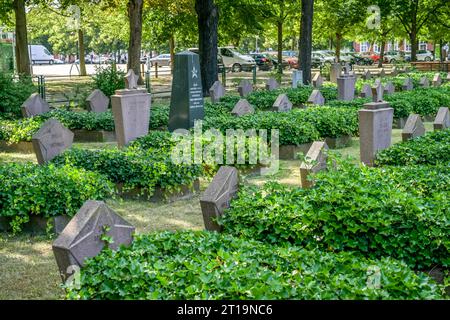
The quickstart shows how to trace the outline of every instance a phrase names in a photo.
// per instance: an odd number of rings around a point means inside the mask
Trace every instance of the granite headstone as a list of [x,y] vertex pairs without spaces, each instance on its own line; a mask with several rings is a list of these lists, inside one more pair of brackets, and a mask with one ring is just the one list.
[[223,96],[225,96],[226,91],[225,88],[220,81],[215,81],[214,83],[209,90],[210,96],[212,103],[218,103]]
[[245,99],[240,99],[236,104],[231,112],[232,115],[237,116],[242,116],[246,114],[250,114],[254,113],[254,109],[252,105]]
[[320,90],[314,89],[316,90],[313,90],[309,98],[308,97],[307,103],[321,106],[325,104],[325,99],[321,93]]
[[267,81],[265,86],[266,90],[274,90],[279,88],[279,84],[276,79],[272,78],[269,78]]
[[327,166],[327,153],[328,147],[326,142],[322,142],[314,141],[306,155],[306,161],[303,161],[300,166],[300,170],[301,184],[302,188],[308,188],[312,187],[313,183],[308,177],[311,173],[315,173],[322,170],[326,170]]
[[108,110],[109,103],[110,101],[108,97],[100,90],[99,89],[95,89],[87,98],[86,100],[88,108],[88,111],[94,112],[98,113],[105,112]]
[[241,97],[245,97],[253,91],[253,84],[248,80],[244,79],[243,81],[242,79],[238,87],[238,92]]
[[41,97],[38,93],[34,93],[21,105],[22,116],[25,118],[31,117],[48,112],[49,110],[50,112],[50,105],[44,100]]
[[273,105],[273,110],[279,112],[286,112],[291,110],[292,108],[292,104],[286,94],[279,94],[277,98]]
[[450,117],[449,108],[447,107],[440,107],[434,121],[433,126],[435,131],[437,130],[441,130],[445,129],[450,128]]
[[402,141],[406,141],[410,139],[412,139],[425,134],[425,128],[420,116],[421,115],[415,114],[410,114],[408,118],[402,132]]

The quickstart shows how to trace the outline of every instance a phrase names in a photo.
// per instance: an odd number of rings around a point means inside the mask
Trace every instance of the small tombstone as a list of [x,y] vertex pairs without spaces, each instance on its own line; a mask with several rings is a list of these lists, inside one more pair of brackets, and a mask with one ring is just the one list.
[[402,132],[402,141],[406,141],[410,139],[412,139],[425,134],[425,128],[420,116],[420,115],[415,114],[411,114],[408,118]]
[[450,127],[450,119],[449,108],[447,107],[442,107],[440,108],[439,108],[438,112],[433,124],[434,130],[442,130],[446,129]]
[[251,93],[253,90],[253,86],[251,82],[245,79],[241,81],[238,87],[238,92],[242,98],[243,97],[244,97]]
[[252,105],[245,99],[240,99],[236,104],[231,112],[232,115],[237,116],[242,116],[246,114],[250,114],[254,113],[254,109]]
[[200,200],[200,203],[206,231],[221,231],[221,226],[217,223],[216,219],[220,218],[225,209],[229,208],[231,200],[235,197],[239,189],[239,173],[236,168],[228,166],[221,166],[217,173],[208,187],[203,194]]
[[419,85],[421,88],[425,88],[429,87],[430,83],[429,85],[429,80],[426,76],[422,76],[424,77],[421,77],[419,81]]
[[384,78],[386,75],[384,68],[382,68],[379,74],[380,79],[381,78]]
[[223,96],[225,96],[226,91],[224,87],[220,81],[215,81],[209,91],[212,103],[218,103]]
[[32,139],[33,148],[37,158],[38,164],[42,165],[51,160],[73,145],[74,133],[64,127],[57,119],[48,119],[33,136]]
[[86,100],[88,107],[89,111],[98,113],[105,112],[108,110],[109,103],[109,99],[101,90],[97,89],[96,89],[88,96]]
[[340,63],[332,63],[330,69],[330,82],[337,83],[337,79],[340,75],[342,70],[342,67]]
[[311,146],[306,156],[306,161],[302,162],[300,166],[300,170],[301,184],[302,188],[308,188],[312,187],[314,183],[307,178],[311,173],[315,173],[327,169],[327,153],[328,147],[326,142],[319,142],[315,141]]
[[320,73],[316,73],[313,78],[312,81],[314,88],[320,88],[323,84],[323,79]]
[[391,71],[391,76],[395,77],[396,76],[400,73],[399,72],[396,66],[394,66]]
[[368,79],[369,81],[372,77],[370,70],[366,69],[365,69],[362,75],[362,78],[367,81]]
[[362,89],[361,92],[360,96],[363,98],[372,98],[372,89],[370,85],[366,83],[367,84],[364,84]]
[[138,78],[135,73],[133,69],[129,69],[125,77],[125,81],[126,89],[137,89],[138,85],[137,86],[138,80]]
[[293,70],[292,77],[292,86],[293,88],[297,88],[298,86],[303,84],[303,71],[299,70]]
[[308,99],[307,103],[321,106],[325,104],[325,99],[319,90],[315,89],[317,90],[313,90],[309,98]]
[[376,87],[382,85],[382,83],[381,78],[377,78],[374,82],[374,87]]
[[395,88],[394,84],[390,81],[389,81],[384,88],[384,94],[388,95],[391,94],[395,93]]
[[432,82],[434,87],[438,87],[441,86],[442,82],[442,79],[440,73],[436,73],[433,78],[433,81]]
[[339,75],[336,80],[337,81],[338,89],[338,100],[349,101],[353,100],[355,96],[355,91],[356,77],[352,74],[349,73],[349,69],[346,65],[343,69],[344,70],[343,74]]
[[413,90],[414,87],[412,79],[409,77],[405,79],[403,84],[402,88],[404,91],[408,91]]
[[279,112],[283,112],[290,111],[292,108],[292,104],[286,94],[279,94],[277,98],[273,105],[274,112],[275,111]]
[[379,83],[379,84],[373,87],[372,88],[372,94],[373,102],[379,102],[383,101],[383,97],[384,89],[381,83]]
[[38,93],[34,93],[21,105],[22,116],[25,118],[31,117],[48,112],[49,110],[50,112],[50,105],[44,100],[41,97]]
[[266,87],[265,85],[266,90],[275,90],[279,88],[279,84],[276,79],[272,78],[269,78],[266,83]]
[[[130,246],[135,228],[111,209],[103,201],[94,201],[90,200],[85,203],[67,225],[62,232],[54,242],[52,248],[61,276],[64,282],[70,276],[74,269],[83,266],[85,259],[97,256],[107,245],[110,249],[117,250],[121,244]],[[103,235],[109,237],[112,242],[108,243],[102,239]]]

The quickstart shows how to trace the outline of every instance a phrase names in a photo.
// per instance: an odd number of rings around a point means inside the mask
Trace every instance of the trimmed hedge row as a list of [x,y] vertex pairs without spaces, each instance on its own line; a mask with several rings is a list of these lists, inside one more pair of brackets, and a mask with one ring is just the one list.
[[80,287],[67,286],[67,295],[69,299],[242,299],[432,299],[442,299],[442,288],[423,273],[416,274],[403,263],[387,258],[379,260],[371,260],[344,253],[324,253],[317,250],[309,251],[295,247],[280,248],[250,240],[245,240],[222,234],[203,232],[163,232],[146,235],[139,235],[129,247],[122,247],[117,251],[106,249],[97,256],[88,260],[80,272]]

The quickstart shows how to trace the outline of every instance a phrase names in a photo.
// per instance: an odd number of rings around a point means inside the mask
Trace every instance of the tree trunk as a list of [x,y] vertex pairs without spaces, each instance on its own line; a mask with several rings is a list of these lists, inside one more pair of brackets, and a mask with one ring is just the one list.
[[129,0],[128,5],[128,13],[130,29],[130,35],[128,51],[128,61],[127,65],[128,69],[133,69],[139,80],[138,81],[139,84],[143,84],[143,81],[140,70],[141,38],[142,40],[142,22],[143,4],[143,0]]
[[441,39],[439,40],[440,56],[440,61],[443,62],[445,61],[444,53],[443,44],[443,40]]
[[172,34],[169,39],[169,48],[171,60],[170,61],[171,72],[173,73],[173,69],[175,56],[175,42],[174,35]]
[[87,74],[85,60],[85,55],[84,38],[84,34],[81,28],[79,29],[78,30],[78,37],[79,53],[80,73],[81,76],[86,76]]
[[31,75],[30,62],[27,37],[27,28],[25,8],[25,0],[14,0],[13,7],[14,5],[15,19],[15,28],[16,38],[15,53],[16,57],[17,73],[23,75]]
[[214,82],[218,80],[218,25],[219,15],[218,8],[214,2],[214,0],[195,0],[195,7],[198,18],[199,40],[200,66],[202,79],[203,95],[205,96],[209,96],[209,90],[214,83]]
[[301,12],[302,12],[301,21],[300,39],[299,46],[299,64],[300,68],[303,72],[303,83],[307,85],[311,83],[311,69],[312,47],[312,34],[313,20],[314,4],[314,0],[303,0],[301,4],[302,7]]
[[340,62],[340,55],[341,47],[342,35],[340,33],[336,33],[336,46],[335,50],[336,62]]
[[283,64],[282,66],[283,58],[282,54],[283,46],[283,22],[279,21],[277,21],[277,49],[278,69],[278,73],[281,74],[283,73]]
[[411,61],[413,62],[417,61],[417,51],[418,47],[417,38],[417,21],[416,16],[413,15],[412,20],[411,28],[411,32],[409,34],[410,38],[411,50]]
[[387,39],[383,38],[381,43],[380,54],[380,58],[378,62],[378,67],[381,68],[382,68],[384,60],[385,50],[386,40]]

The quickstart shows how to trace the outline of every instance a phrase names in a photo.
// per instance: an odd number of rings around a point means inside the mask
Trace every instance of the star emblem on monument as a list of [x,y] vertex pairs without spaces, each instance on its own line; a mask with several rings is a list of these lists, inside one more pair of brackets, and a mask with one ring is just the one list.
[[198,78],[198,71],[195,67],[195,65],[192,70],[192,78]]
[[126,87],[128,89],[137,89],[137,83],[138,79],[136,75],[132,69],[129,69],[125,77]]

